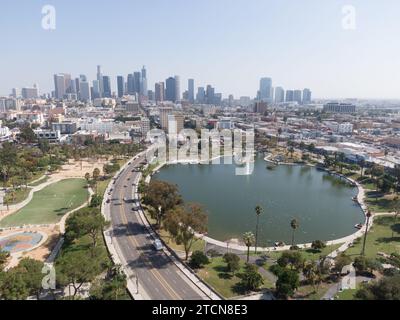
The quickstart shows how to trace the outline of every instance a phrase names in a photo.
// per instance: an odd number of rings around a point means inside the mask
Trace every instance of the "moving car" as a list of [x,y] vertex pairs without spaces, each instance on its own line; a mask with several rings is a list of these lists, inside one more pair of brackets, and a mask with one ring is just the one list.
[[156,240],[155,240],[153,244],[154,248],[158,251],[161,251],[163,248],[162,242],[158,239]]

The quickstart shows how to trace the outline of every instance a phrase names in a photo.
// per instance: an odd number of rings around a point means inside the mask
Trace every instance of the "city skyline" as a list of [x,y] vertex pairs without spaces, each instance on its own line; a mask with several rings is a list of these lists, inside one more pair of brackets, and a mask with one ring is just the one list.
[[[30,87],[36,82],[41,92],[50,92],[53,88],[51,75],[61,72],[73,74],[86,74],[90,82],[96,78],[93,69],[95,65],[102,65],[106,74],[111,77],[116,92],[116,77],[145,66],[149,68],[148,88],[155,89],[153,84],[178,74],[186,88],[187,79],[194,79],[200,85],[212,84],[226,97],[232,93],[235,97],[256,95],[260,78],[267,76],[274,80],[274,87],[295,88],[311,87],[315,98],[372,98],[393,99],[400,98],[397,88],[400,81],[398,56],[400,52],[400,46],[394,41],[390,41],[400,28],[396,15],[400,6],[397,1],[385,0],[385,6],[373,1],[353,1],[356,17],[356,30],[344,30],[342,24],[343,8],[348,2],[337,0],[324,3],[313,0],[297,3],[286,1],[252,1],[245,6],[242,0],[228,6],[226,1],[205,1],[187,4],[177,0],[166,3],[159,1],[118,1],[111,3],[96,4],[96,16],[92,18],[90,14],[94,4],[79,2],[79,10],[74,6],[57,1],[52,1],[56,11],[56,29],[50,31],[41,29],[43,1],[33,1],[26,4],[23,13],[14,2],[5,1],[0,4],[4,17],[0,23],[0,31],[5,48],[13,48],[2,53],[0,68],[7,77],[0,80],[0,94],[8,95],[13,87]],[[144,26],[135,36],[135,41],[127,41],[125,30],[139,27]],[[96,33],[93,28],[83,29],[72,21],[84,21],[89,26],[104,24]],[[107,38],[120,49],[111,51]],[[111,9],[119,7],[118,14]],[[18,21],[11,18],[19,15]],[[16,37],[24,40],[15,42]],[[104,23],[113,20],[113,24]],[[379,86],[375,79],[380,79]],[[212,5],[213,10],[207,10]]]

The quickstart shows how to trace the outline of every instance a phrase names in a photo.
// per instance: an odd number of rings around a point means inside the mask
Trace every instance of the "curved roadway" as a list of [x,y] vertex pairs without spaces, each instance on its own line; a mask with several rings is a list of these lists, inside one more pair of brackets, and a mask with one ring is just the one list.
[[106,207],[110,214],[113,233],[113,244],[118,246],[119,255],[123,255],[123,260],[126,261],[127,267],[131,273],[137,275],[139,283],[139,294],[148,299],[155,300],[198,300],[203,299],[204,295],[172,261],[163,251],[156,251],[153,246],[153,238],[152,238],[136,210],[139,204],[132,200],[135,184],[138,182],[140,174],[135,170],[145,158],[143,157],[135,160],[122,171],[116,178],[112,187],[112,191],[104,196],[111,201]]

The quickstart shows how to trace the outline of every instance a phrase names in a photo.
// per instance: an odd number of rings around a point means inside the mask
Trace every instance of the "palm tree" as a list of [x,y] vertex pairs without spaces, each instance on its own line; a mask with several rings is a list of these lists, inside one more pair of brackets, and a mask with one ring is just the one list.
[[394,223],[392,229],[392,237],[391,237],[393,240],[394,236],[395,227],[397,219],[400,214],[400,208],[397,208],[394,216]]
[[245,244],[247,247],[247,263],[249,262],[250,248],[254,243],[255,241],[255,237],[253,233],[251,232],[246,232],[243,236],[243,240]]
[[293,221],[292,219],[290,225],[292,229],[292,247],[294,247],[295,237],[295,232],[297,228],[298,230],[299,224],[299,223],[297,219],[293,219]]
[[256,214],[257,218],[256,228],[255,239],[255,253],[257,253],[258,239],[258,234],[259,222],[259,218],[263,210],[263,208],[261,206],[257,205],[255,209]]
[[369,229],[369,223],[370,219],[372,216],[371,212],[369,210],[366,215],[367,217],[365,233],[364,237],[363,246],[361,254],[363,256],[365,255],[365,251],[367,236]]

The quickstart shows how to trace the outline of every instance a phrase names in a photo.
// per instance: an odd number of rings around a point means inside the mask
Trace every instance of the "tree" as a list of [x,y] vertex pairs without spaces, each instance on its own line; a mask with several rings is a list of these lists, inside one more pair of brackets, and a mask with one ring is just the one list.
[[50,146],[49,141],[46,139],[40,139],[39,142],[39,148],[43,155],[47,154],[50,150],[51,149]]
[[333,270],[340,276],[344,267],[350,264],[351,264],[352,260],[351,258],[343,253],[342,254],[337,256],[334,261],[334,265]]
[[0,272],[2,271],[10,255],[8,252],[0,250]]
[[90,203],[90,207],[95,208],[99,208],[101,206],[103,197],[100,195],[99,195],[96,194],[92,196]]
[[279,298],[287,299],[288,297],[292,296],[297,289],[300,284],[299,275],[296,271],[292,270],[285,269],[284,271],[279,274],[277,282],[276,280],[276,293]]
[[383,277],[380,281],[369,284],[358,290],[355,296],[356,299],[361,300],[400,300],[400,275],[396,275],[392,277]]
[[90,176],[91,178],[90,173],[86,172],[88,173],[85,173],[85,179],[87,182],[87,184],[89,184],[90,178]]
[[312,285],[315,292],[315,286],[318,281],[319,283],[321,279],[320,276],[319,269],[317,263],[314,261],[309,261],[305,263],[303,269],[303,274],[305,277],[308,283]]
[[92,254],[94,254],[94,250],[97,245],[97,240],[99,235],[109,223],[106,221],[98,208],[84,208],[76,212],[70,217],[66,220],[66,240],[70,242],[84,235],[89,235],[92,241]]
[[227,263],[227,270],[233,274],[240,269],[240,257],[237,255],[233,253],[227,253],[223,256],[223,260]]
[[155,217],[157,221],[157,227],[160,228],[163,219],[166,213],[175,207],[182,203],[182,199],[178,191],[177,186],[163,181],[152,180],[149,185],[145,189],[145,194],[144,201],[155,209]]
[[255,242],[255,253],[257,253],[258,239],[258,234],[259,222],[259,218],[262,213],[263,209],[261,206],[257,205],[255,208],[256,215],[257,219],[256,225]]
[[[100,267],[97,262],[97,261],[93,259],[89,259],[84,251],[71,251],[64,253],[58,260],[57,258],[56,267],[57,281],[58,285],[65,286],[69,285],[69,295],[74,299],[79,290],[84,283],[91,282],[100,271]],[[73,289],[73,292],[71,292],[71,285]]]
[[26,300],[29,295],[29,290],[25,282],[23,274],[15,267],[10,269],[6,272],[0,272],[0,299],[9,300]]
[[111,267],[105,279],[99,280],[94,282],[90,290],[90,299],[95,300],[125,300],[130,299],[126,291],[127,283],[127,279],[125,274],[121,270],[121,266],[117,265]]
[[20,261],[18,266],[16,267],[18,271],[23,275],[23,280],[28,290],[30,295],[35,295],[38,300],[39,300],[42,287],[42,281],[43,277],[42,270],[44,266],[43,262],[29,258],[25,258]]
[[292,219],[290,225],[292,229],[292,247],[294,247],[295,243],[295,232],[299,227],[299,223],[297,219],[293,219],[293,221]]
[[364,256],[360,256],[355,258],[353,265],[357,272],[361,274],[366,273],[373,273],[373,271],[380,269],[381,265],[380,264],[377,260],[369,258],[367,258]]
[[290,267],[293,270],[301,270],[303,267],[305,259],[301,253],[302,252],[296,251],[286,251],[281,254],[277,261],[278,265],[284,268]]
[[366,215],[367,217],[366,225],[365,228],[365,232],[364,237],[362,250],[361,255],[365,255],[366,243],[368,233],[370,224],[369,223],[372,216],[371,212],[369,210]]
[[202,267],[210,262],[207,256],[201,251],[194,251],[191,257],[190,264],[192,268],[197,269],[202,268]]
[[254,244],[255,240],[255,237],[253,233],[251,232],[246,232],[243,236],[243,240],[245,244],[247,247],[247,263],[249,262],[250,252],[250,247]]
[[97,183],[98,179],[100,176],[100,170],[97,168],[96,167],[93,171],[93,179],[95,182],[96,194],[97,192]]
[[326,247],[326,243],[320,240],[316,240],[312,242],[311,247],[313,250],[320,251]]
[[31,143],[33,143],[37,141],[37,138],[34,132],[30,126],[29,125],[25,125],[24,127],[20,129],[20,134],[19,136],[22,142]]
[[179,206],[172,209],[167,213],[164,224],[167,231],[168,230],[178,245],[181,244],[184,246],[185,254],[185,260],[187,260],[191,249],[193,245],[197,240],[195,233],[204,234],[207,230],[207,224],[208,218],[204,210],[200,205],[194,203],[190,203],[184,206]]
[[245,267],[245,269],[243,273],[240,277],[241,279],[240,284],[244,287],[246,291],[252,291],[256,290],[261,286],[264,284],[264,280],[262,276],[258,271],[256,266],[247,263]]

